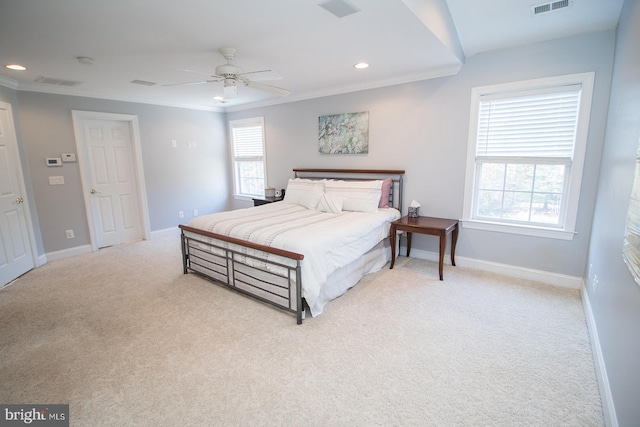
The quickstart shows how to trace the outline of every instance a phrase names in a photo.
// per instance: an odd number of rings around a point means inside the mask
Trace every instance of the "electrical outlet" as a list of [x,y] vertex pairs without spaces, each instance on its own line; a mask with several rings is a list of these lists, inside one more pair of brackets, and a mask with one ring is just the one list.
[[172,148],[177,148],[177,140],[173,139],[172,138],[171,143]]
[[66,237],[68,239],[72,239],[76,236],[74,236],[74,231],[71,229],[65,231]]
[[193,210],[193,214],[194,218],[196,216],[198,216],[198,210],[196,209]]
[[178,214],[178,218],[184,218],[184,213],[183,211],[179,211]]
[[599,285],[599,281],[597,275],[595,275],[593,279],[592,288],[595,295],[596,293]]
[[49,176],[49,185],[62,185],[65,183],[64,180],[64,176]]

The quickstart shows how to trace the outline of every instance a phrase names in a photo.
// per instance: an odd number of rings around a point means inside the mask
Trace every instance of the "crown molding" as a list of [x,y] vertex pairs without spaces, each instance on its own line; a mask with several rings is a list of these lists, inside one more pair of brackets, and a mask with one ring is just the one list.
[[151,105],[171,107],[205,111],[220,112],[224,112],[222,108],[197,105],[176,103],[153,100],[143,98],[121,97],[98,93],[87,93],[69,88],[53,86],[51,87],[43,87],[43,85],[31,84],[26,84],[22,83],[16,90],[22,91],[80,97],[96,99],[100,99],[125,102],[147,104]]
[[87,93],[71,88],[53,86],[48,88],[38,84],[24,83],[0,75],[0,85],[5,86],[14,90],[62,95],[136,103],[214,112],[226,113],[246,110],[294,102],[379,88],[456,75],[462,67],[462,63],[457,63],[429,70],[425,72],[406,75],[395,78],[355,85],[344,86],[326,90],[314,91],[296,95],[259,102],[250,103],[227,107],[184,104],[139,98],[119,97],[107,94],[93,93]]
[[402,76],[398,78],[384,80],[358,85],[345,86],[329,90],[325,90],[290,96],[282,98],[261,102],[251,103],[227,107],[223,107],[225,112],[234,112],[269,106],[276,105],[305,100],[330,96],[397,85],[455,75],[459,72],[462,67],[462,63],[432,69],[427,72]]
[[11,89],[16,90],[17,90],[19,83],[18,81],[7,77],[2,75],[0,75],[0,86],[4,86]]

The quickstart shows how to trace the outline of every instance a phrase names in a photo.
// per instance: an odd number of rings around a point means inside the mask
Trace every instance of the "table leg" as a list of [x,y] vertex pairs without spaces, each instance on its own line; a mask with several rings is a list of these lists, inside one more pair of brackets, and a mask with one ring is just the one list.
[[446,231],[442,230],[440,234],[439,260],[439,275],[441,282],[443,279],[443,267],[444,255],[446,248]]
[[409,257],[410,255],[411,244],[412,234],[411,232],[406,232],[407,236],[407,252],[406,256]]
[[396,241],[397,237],[396,232],[396,227],[395,225],[391,225],[390,230],[390,236],[391,256],[390,269],[393,269],[395,261],[396,255]]
[[459,224],[456,224],[452,232],[451,254],[451,261],[453,266],[455,266],[455,251],[458,235],[459,228]]

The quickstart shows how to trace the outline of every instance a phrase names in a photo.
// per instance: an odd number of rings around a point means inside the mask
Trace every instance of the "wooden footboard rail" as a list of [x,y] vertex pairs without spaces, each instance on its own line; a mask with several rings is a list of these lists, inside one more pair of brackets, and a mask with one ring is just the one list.
[[305,255],[257,244],[183,225],[179,225],[181,232],[183,267],[185,275],[190,271],[231,289],[277,307],[296,314],[298,324],[302,324],[304,309],[302,297],[301,272],[301,264]]

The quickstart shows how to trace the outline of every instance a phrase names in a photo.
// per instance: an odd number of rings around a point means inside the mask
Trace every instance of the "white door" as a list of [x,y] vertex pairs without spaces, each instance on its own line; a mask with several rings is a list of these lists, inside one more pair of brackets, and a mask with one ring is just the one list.
[[21,193],[19,159],[13,122],[8,107],[4,103],[0,103],[0,288],[34,267],[34,260],[25,216],[24,197]]
[[129,121],[107,120],[84,120],[83,124],[91,187],[88,197],[92,206],[94,228],[98,247],[100,248],[141,239],[142,235],[138,189],[133,161],[132,139]]

